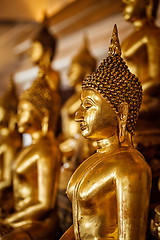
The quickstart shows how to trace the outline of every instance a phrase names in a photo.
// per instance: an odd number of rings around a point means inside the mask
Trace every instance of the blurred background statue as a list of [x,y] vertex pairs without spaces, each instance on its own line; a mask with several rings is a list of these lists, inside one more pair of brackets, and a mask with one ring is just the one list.
[[56,47],[57,43],[56,37],[51,34],[48,29],[47,24],[47,17],[45,16],[43,21],[42,26],[40,30],[35,37],[34,37],[32,46],[30,52],[30,56],[31,60],[34,64],[38,64],[40,68],[39,74],[40,74],[43,76],[45,73],[45,76],[50,86],[53,90],[58,90],[59,88],[59,84],[60,80],[58,72],[54,70],[51,66],[51,61],[52,61],[55,54]]
[[88,42],[86,38],[84,38],[84,42],[79,52],[73,57],[69,70],[69,81],[71,86],[75,88],[75,93],[69,98],[62,108],[61,112],[62,122],[62,134],[61,138],[60,149],[62,153],[62,160],[63,164],[61,168],[60,174],[59,193],[59,212],[61,228],[63,233],[71,224],[72,222],[71,208],[71,204],[66,195],[66,190],[68,182],[70,178],[74,171],[80,163],[94,152],[95,148],[92,141],[87,141],[89,140],[84,141],[83,137],[79,133],[80,131],[79,126],[74,119],[75,113],[80,105],[80,100],[81,88],[82,82],[84,78],[95,70],[96,66],[96,60],[91,54],[89,50]]
[[[137,146],[137,149],[141,151],[150,165],[152,170],[153,177],[151,197],[150,211],[160,202],[160,192],[158,188],[158,183],[160,176],[160,105],[160,28],[156,26],[155,22],[158,6],[158,0],[122,0],[123,4],[123,12],[125,20],[129,21],[133,24],[135,29],[134,32],[125,39],[122,44],[122,52],[124,59],[125,59],[130,70],[137,75],[142,83],[143,93],[143,98],[142,107],[140,111],[140,115],[137,124],[137,132],[134,141]],[[152,237],[150,235],[149,239]]]
[[115,25],[109,49],[108,58],[104,59],[96,71],[94,72],[83,81],[81,99],[81,105],[76,114],[75,120],[79,122],[83,137],[97,141],[98,147],[97,152],[88,158],[76,169],[69,182],[67,189],[67,194],[72,202],[73,216],[73,226],[62,236],[61,240],[70,239],[107,239],[146,240],[147,217],[149,204],[151,184],[151,171],[143,156],[132,146],[131,137],[134,133],[142,98],[142,89],[140,81],[135,75],[131,73],[123,59],[121,57],[121,53],[116,26]]
[[13,170],[13,182],[14,204],[12,211],[0,221],[0,233],[1,239],[56,239],[58,232],[58,219],[56,203],[58,183],[60,164],[60,153],[57,142],[54,137],[53,129],[55,129],[57,118],[59,102],[59,96],[49,86],[45,76],[36,79],[30,88],[21,94],[18,109],[18,128],[20,133],[27,133],[31,134],[32,140],[32,144],[29,146],[21,150],[14,163]]
[[[58,110],[55,114],[59,113],[60,101],[61,103],[59,89],[60,79],[59,74],[56,70],[55,71],[51,65],[51,63],[54,57],[56,49],[57,44],[57,40],[55,36],[49,32],[48,26],[48,19],[46,14],[45,16],[40,29],[34,38],[30,52],[30,56],[31,60],[33,63],[38,65],[39,69],[39,77],[42,78],[44,77],[48,83],[51,89],[55,91],[58,98],[59,98],[57,104]],[[60,128],[60,124],[58,122],[58,127],[56,123],[54,126],[55,127],[53,130],[56,135],[59,133]]]
[[[158,6],[158,0],[123,0],[123,12],[125,20],[130,21],[135,26],[135,31],[124,40],[122,46],[122,52],[123,56],[127,63],[129,69],[139,77],[142,83],[143,91],[143,100],[142,107],[140,111],[139,130],[147,130],[147,128],[160,128],[160,114],[159,110],[160,104],[160,44],[160,29],[156,26],[154,21],[156,17],[156,14]],[[154,127],[153,124],[153,119],[154,117]]]
[[[22,144],[21,138],[21,134],[18,133],[17,124],[17,109],[18,99],[17,99],[15,86],[13,81],[11,77],[9,88],[8,89],[0,99],[0,205],[3,205],[3,209],[4,211],[12,205],[13,198],[12,197],[12,166],[15,160],[16,156],[16,155],[21,148]],[[3,215],[3,212],[1,208],[1,215]],[[6,205],[6,200],[8,200],[8,202]]]

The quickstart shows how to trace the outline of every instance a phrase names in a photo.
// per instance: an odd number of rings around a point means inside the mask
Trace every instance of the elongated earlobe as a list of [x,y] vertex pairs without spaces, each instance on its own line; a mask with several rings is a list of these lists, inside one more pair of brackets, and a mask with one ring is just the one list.
[[45,136],[46,136],[48,132],[49,122],[49,114],[47,110],[45,108],[44,112],[44,116],[42,120],[42,135]]
[[8,127],[10,131],[11,132],[15,131],[17,122],[17,116],[13,114],[10,118],[9,122]]
[[128,103],[124,102],[122,103],[121,103],[118,109],[119,113],[118,121],[119,125],[119,141],[120,143],[124,142],[125,138],[126,126],[128,115]]

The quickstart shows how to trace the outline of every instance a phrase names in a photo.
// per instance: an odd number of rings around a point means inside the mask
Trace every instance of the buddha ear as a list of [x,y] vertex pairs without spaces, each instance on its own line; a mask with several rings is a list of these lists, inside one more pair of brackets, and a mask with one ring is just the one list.
[[42,133],[44,136],[47,135],[49,126],[49,111],[45,108],[42,109],[43,114],[42,123],[41,122],[42,126]]
[[124,102],[123,102],[119,105],[118,110],[119,114],[118,118],[119,132],[119,139],[120,143],[124,142],[125,138],[126,127],[128,115],[128,103]]

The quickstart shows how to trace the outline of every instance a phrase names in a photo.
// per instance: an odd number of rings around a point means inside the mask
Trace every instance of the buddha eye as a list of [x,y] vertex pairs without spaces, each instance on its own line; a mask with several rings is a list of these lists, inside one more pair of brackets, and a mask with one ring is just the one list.
[[93,108],[93,104],[89,102],[85,102],[84,104],[84,108],[87,110],[91,108],[92,106]]
[[92,105],[91,104],[87,104],[85,107],[85,109],[88,109],[92,107]]
[[94,102],[95,101],[93,101],[89,98],[85,98],[83,102],[82,101],[82,106],[85,110],[89,110],[91,108],[96,106]]

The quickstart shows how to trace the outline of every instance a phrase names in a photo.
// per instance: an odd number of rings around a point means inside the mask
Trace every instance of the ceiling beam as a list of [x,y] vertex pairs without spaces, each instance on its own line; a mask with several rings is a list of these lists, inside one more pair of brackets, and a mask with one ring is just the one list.
[[81,1],[76,1],[70,4],[56,14],[52,16],[49,20],[49,24],[54,32],[60,37],[70,34],[82,28],[84,28],[92,24],[117,13],[121,11],[121,0],[98,0],[100,1],[94,0],[79,0]]

